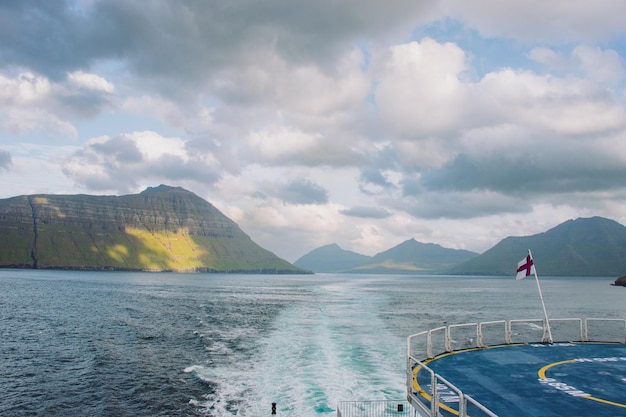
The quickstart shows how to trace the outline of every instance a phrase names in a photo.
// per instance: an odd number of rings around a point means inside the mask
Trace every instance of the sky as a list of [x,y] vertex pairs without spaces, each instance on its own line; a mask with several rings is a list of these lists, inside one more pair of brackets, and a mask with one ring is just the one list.
[[213,204],[260,245],[292,263],[315,248],[331,243],[370,256],[410,239],[483,253],[507,236],[526,236],[543,232],[571,218],[601,216],[626,224],[626,6],[623,0],[530,0],[511,2],[496,0],[179,0],[3,0],[0,4],[0,199],[27,194],[127,195],[162,184],[183,187]]

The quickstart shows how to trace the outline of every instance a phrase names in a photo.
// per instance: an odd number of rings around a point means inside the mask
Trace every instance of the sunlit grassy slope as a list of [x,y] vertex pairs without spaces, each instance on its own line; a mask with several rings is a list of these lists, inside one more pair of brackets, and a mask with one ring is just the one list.
[[0,200],[0,266],[13,267],[123,270],[288,273],[304,272],[256,244],[234,223],[208,202],[181,188],[159,186],[135,195],[119,196],[57,195],[43,195],[21,196]]

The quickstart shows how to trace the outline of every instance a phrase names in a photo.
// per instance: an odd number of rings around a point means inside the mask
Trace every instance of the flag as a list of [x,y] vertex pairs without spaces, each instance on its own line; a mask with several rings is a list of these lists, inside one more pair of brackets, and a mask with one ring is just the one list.
[[522,260],[518,264],[516,280],[524,279],[525,277],[536,273],[535,268],[534,262],[531,256],[530,251],[529,254]]

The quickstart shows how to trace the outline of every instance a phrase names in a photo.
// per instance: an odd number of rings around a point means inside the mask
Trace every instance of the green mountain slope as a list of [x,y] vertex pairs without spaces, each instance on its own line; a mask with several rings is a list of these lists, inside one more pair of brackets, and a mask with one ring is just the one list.
[[591,217],[567,221],[543,233],[525,237],[507,237],[483,254],[459,265],[449,272],[455,274],[514,275],[517,264],[527,253],[530,248],[532,252],[538,274],[556,276],[620,276],[626,272],[626,227],[612,220],[600,217]]
[[124,270],[283,273],[299,273],[303,271],[254,243],[237,225],[209,203],[194,194],[179,187],[170,187],[162,185],[134,195],[120,196],[60,195],[34,195],[0,199],[0,267]]

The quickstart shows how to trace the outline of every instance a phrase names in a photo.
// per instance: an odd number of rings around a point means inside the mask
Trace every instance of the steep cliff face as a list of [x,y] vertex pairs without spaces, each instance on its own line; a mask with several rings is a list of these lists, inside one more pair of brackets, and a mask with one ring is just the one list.
[[20,196],[7,199],[0,200],[0,265],[20,267],[27,267],[34,264],[33,244],[36,240],[35,231],[35,220],[33,217],[33,211],[28,197],[24,196]]
[[39,195],[21,196],[0,200],[0,267],[47,268],[197,271],[234,272],[293,273],[302,271],[254,243],[237,225],[209,203],[192,193],[181,188],[162,185],[135,195],[118,196],[62,195]]

